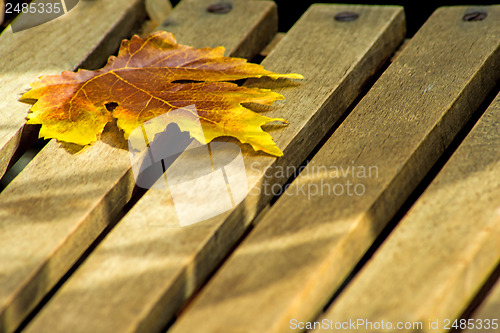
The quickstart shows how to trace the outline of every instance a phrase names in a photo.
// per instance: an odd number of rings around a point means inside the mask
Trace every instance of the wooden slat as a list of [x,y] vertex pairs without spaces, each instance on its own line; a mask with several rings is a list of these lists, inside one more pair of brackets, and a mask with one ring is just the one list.
[[[176,6],[176,10],[172,12],[158,29],[171,32],[176,36],[182,36],[181,43],[189,45],[202,47],[209,46],[220,46],[223,40],[227,56],[230,52],[231,56],[251,59],[263,49],[273,38],[277,31],[277,13],[276,9],[261,12],[263,4],[253,1],[251,5],[244,4],[242,0],[222,1],[233,4],[231,12],[224,14],[207,13],[206,8],[218,1],[204,0],[200,1],[187,0]],[[203,27],[207,28],[216,21],[219,28],[216,33],[205,33],[201,37],[199,31],[203,31]],[[237,25],[233,17],[238,17],[242,22]],[[252,21],[253,25],[248,26]],[[195,29],[187,27],[195,27]]]
[[[75,154],[70,153],[53,140],[44,148],[26,168],[0,195],[0,328],[10,332],[27,313],[70,267],[130,198],[134,184],[127,147],[122,134],[109,132],[103,135],[102,141]],[[261,36],[267,33],[270,40],[277,27],[276,6],[272,2],[249,1],[234,2],[234,13],[228,13],[233,19],[231,38],[225,39],[227,27],[218,23],[221,16],[214,15],[206,16],[205,8],[211,1],[180,3],[172,13],[179,21],[174,30],[180,42],[197,46],[207,46],[227,45],[227,53],[252,54],[259,52],[258,43],[254,44],[255,50],[250,45],[240,46],[240,40],[252,40],[253,35]],[[220,39],[212,38],[207,45],[206,35],[221,35]],[[192,21],[193,16],[204,16],[198,21]],[[189,31],[186,38],[183,31]]]
[[121,0],[117,1],[83,2],[67,14],[54,20],[30,29],[13,33],[10,27],[4,30],[0,36],[0,78],[1,82],[0,91],[0,177],[4,174],[11,158],[18,146],[21,138],[29,106],[18,101],[20,95],[29,89],[29,83],[35,80],[42,75],[57,74],[65,70],[72,70],[82,65],[88,68],[99,66],[118,48],[120,42],[145,15],[144,0]]
[[158,25],[161,24],[164,19],[171,13],[172,7],[170,1],[166,0],[145,0],[146,11],[148,15],[150,20]]
[[[370,321],[398,323],[402,321],[423,322],[423,328],[418,332],[445,332],[452,328],[453,321],[462,313],[481,286],[500,261],[500,133],[498,125],[500,121],[500,93],[493,103],[437,176],[370,261],[341,296],[326,313],[325,318],[340,322],[349,318],[365,318]],[[500,6],[490,11],[491,18],[500,15]],[[429,327],[429,321],[438,322],[438,327]],[[452,320],[446,330],[445,319]],[[498,306],[494,318],[500,315]]]
[[488,296],[476,311],[472,317],[474,325],[474,328],[464,330],[464,333],[479,332],[483,332],[486,330],[485,327],[489,327],[488,332],[495,333],[500,333],[500,281],[499,279]]
[[[478,104],[499,78],[499,28],[496,18],[500,7],[484,8],[490,13],[487,20],[473,23],[461,21],[467,7],[439,9],[421,29],[314,157],[302,172],[199,294],[174,325],[172,332],[222,332],[229,329],[234,332],[287,332],[291,330],[290,320],[306,321],[313,320],[371,244],[376,236],[431,166]],[[371,295],[379,293],[381,286],[396,288],[385,276],[366,283]],[[351,318],[362,315],[353,303]],[[401,260],[413,260],[409,252]],[[364,297],[365,302],[370,303],[373,297]],[[393,271],[401,268],[391,263]],[[421,240],[422,247],[429,243]]]
[[[78,331],[78,323],[85,322],[93,331],[94,325],[117,325],[122,322],[128,325],[147,325],[151,318],[160,318],[165,322],[169,321],[182,304],[202,283],[243,232],[257,212],[270,200],[270,196],[250,194],[237,208],[208,221],[180,228],[169,190],[154,189],[148,191],[91,255],[29,327],[29,332],[52,326],[54,322],[61,321],[61,331]],[[299,72],[308,79],[293,88],[280,89],[286,98],[281,109],[267,112],[287,118],[291,122],[287,128],[271,131],[280,148],[284,148],[285,158],[278,159],[255,153],[243,146],[249,186],[258,190],[264,179],[264,173],[275,163],[297,165],[303,160],[321,137],[354,99],[362,84],[391,53],[404,37],[404,15],[401,7],[383,7],[328,5],[314,5],[287,34],[264,61],[265,68],[279,72]],[[333,21],[335,13],[347,10],[358,11],[361,15],[358,21],[346,23]]]

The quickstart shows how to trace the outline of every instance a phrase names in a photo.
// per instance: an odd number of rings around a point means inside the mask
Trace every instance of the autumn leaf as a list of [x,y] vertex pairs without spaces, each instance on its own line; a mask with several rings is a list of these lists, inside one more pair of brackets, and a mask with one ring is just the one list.
[[[83,70],[41,77],[31,85],[32,89],[22,96],[21,101],[34,103],[28,115],[28,124],[41,124],[40,137],[51,138],[81,145],[91,144],[99,138],[106,124],[116,118],[118,127],[123,130],[126,140],[132,131],[147,121],[174,110],[176,115],[171,120],[201,143],[207,143],[219,136],[233,136],[243,143],[249,143],[254,149],[278,156],[283,155],[270,135],[260,127],[264,124],[275,121],[287,122],[283,119],[265,117],[241,105],[249,102],[270,105],[284,96],[270,90],[244,87],[227,81],[261,77],[302,79],[300,74],[277,74],[264,69],[261,65],[247,63],[245,59],[224,56],[224,47],[197,49],[177,43],[172,34],[165,32],[156,32],[144,39],[136,36],[122,42],[118,55],[110,57],[104,68],[95,71]],[[194,130],[192,108],[194,104],[204,133]],[[105,107],[110,103],[117,103],[111,112]]]

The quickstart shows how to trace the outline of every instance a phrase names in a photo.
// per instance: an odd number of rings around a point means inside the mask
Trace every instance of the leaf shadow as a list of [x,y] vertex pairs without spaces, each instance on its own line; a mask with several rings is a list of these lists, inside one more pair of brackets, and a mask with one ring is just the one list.
[[253,78],[247,79],[244,85],[246,87],[251,88],[272,89],[276,89],[293,88],[301,85],[303,80],[299,80],[284,78],[273,79],[268,77],[263,77],[261,78]]
[[86,146],[80,145],[73,143],[66,142],[62,141],[58,141],[58,142],[60,145],[60,147],[64,148],[66,151],[72,155],[78,154],[86,148]]
[[[113,121],[109,123],[104,127],[102,135],[97,139],[114,148],[128,150],[128,144],[126,139],[125,141],[123,130],[119,129],[116,123],[116,118]],[[58,140],[60,147],[65,149],[69,153],[73,155],[80,153],[92,145],[81,145]]]

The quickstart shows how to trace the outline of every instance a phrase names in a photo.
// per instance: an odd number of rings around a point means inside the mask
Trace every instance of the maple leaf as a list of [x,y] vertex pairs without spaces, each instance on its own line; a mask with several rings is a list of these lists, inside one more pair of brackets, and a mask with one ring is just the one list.
[[[270,105],[276,100],[283,99],[283,95],[264,89],[243,87],[227,81],[261,77],[302,79],[300,74],[277,74],[264,69],[261,65],[247,63],[245,59],[224,56],[224,47],[198,49],[177,43],[173,35],[166,32],[156,32],[143,39],[137,36],[122,41],[118,56],[111,56],[104,68],[94,71],[84,70],[40,77],[21,98],[22,102],[34,103],[28,115],[28,124],[41,124],[40,137],[51,138],[81,145],[91,144],[99,138],[106,124],[116,118],[118,127],[123,130],[126,140],[132,131],[147,121],[174,110],[176,115],[171,120],[201,143],[207,143],[219,136],[233,136],[243,143],[249,143],[254,149],[278,156],[283,155],[270,135],[262,130],[261,126],[272,121],[287,122],[283,119],[265,117],[241,105],[249,102]],[[192,109],[189,105],[195,105],[203,133],[194,129]],[[105,106],[115,102],[116,106],[110,113]],[[184,120],[180,111],[184,110]]]

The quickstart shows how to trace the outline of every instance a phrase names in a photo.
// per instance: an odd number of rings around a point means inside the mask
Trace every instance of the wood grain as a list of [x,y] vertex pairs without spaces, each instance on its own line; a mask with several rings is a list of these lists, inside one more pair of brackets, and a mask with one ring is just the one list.
[[0,177],[4,174],[11,158],[18,146],[21,139],[29,106],[18,101],[21,95],[29,89],[29,83],[36,80],[40,75],[58,74],[65,70],[73,70],[78,67],[95,68],[103,64],[109,55],[118,48],[121,40],[126,37],[139,21],[145,18],[144,0],[121,0],[117,1],[82,2],[67,14],[44,24],[22,31],[13,33],[10,27],[5,29],[0,36],[0,58],[2,62],[0,69],[0,77],[2,82],[0,89]]
[[[251,1],[247,4],[240,0],[222,1],[233,5],[230,13],[220,14],[211,13],[206,10],[208,6],[218,2],[211,0],[189,0],[180,2],[175,9],[162,23],[158,30],[165,30],[173,33],[177,38],[179,43],[200,47],[209,46],[220,46],[223,40],[227,56],[230,52],[231,56],[251,59],[261,51],[272,39],[277,31],[277,9],[268,3],[268,10],[263,12],[262,9],[265,5],[255,1]],[[215,21],[220,28],[214,33],[203,33],[202,37],[199,32],[209,28]],[[242,23],[253,24],[241,30]],[[235,22],[235,16],[243,22]]]
[[[93,325],[121,330],[139,331],[149,329],[152,322],[167,323],[206,278],[242,234],[253,218],[271,199],[270,195],[252,193],[237,208],[204,222],[180,228],[169,189],[154,189],[148,191],[100,245],[28,328],[29,333],[48,327],[60,332],[85,330],[78,323],[86,322],[85,329],[100,330]],[[277,159],[254,152],[242,145],[246,165],[249,186],[258,190],[267,178],[263,174],[273,166],[298,165],[355,98],[363,83],[392,52],[404,37],[404,19],[402,7],[389,7],[314,5],[288,33],[264,61],[265,68],[279,72],[299,72],[308,79],[296,86],[278,89],[286,98],[279,109],[267,111],[266,115],[279,115],[291,121],[287,128],[280,127],[272,132],[279,146],[285,150],[285,158]],[[336,12],[353,9],[361,13],[360,21],[344,24],[332,20]],[[193,166],[203,162],[190,155],[189,164]],[[182,167],[177,160],[171,168]],[[281,183],[287,180],[276,178],[276,182]]]
[[[174,325],[171,332],[294,332],[290,320],[305,321],[314,319],[371,244],[381,229],[391,218],[499,78],[499,27],[496,20],[500,7],[485,7],[489,19],[471,24],[461,20],[468,7],[439,9],[412,39],[396,60],[389,67],[281,197],[276,202],[194,300]],[[382,287],[394,291],[398,285],[391,281],[388,273],[381,278],[374,276],[366,284],[366,294],[359,293],[357,300],[369,304]],[[415,263],[417,254],[397,252],[401,263],[384,267],[387,272],[396,272],[404,261]],[[351,318],[366,318],[354,301],[349,308]],[[412,298],[399,292],[393,294],[394,299]],[[385,299],[379,295],[380,303],[372,310],[379,311]],[[419,288],[428,283],[423,279],[413,287]],[[428,246],[427,240],[421,239],[420,246]],[[407,276],[412,266],[408,264]],[[442,266],[447,261],[439,260]]]
[[[26,314],[72,265],[120,210],[130,198],[134,185],[127,146],[122,134],[114,129],[106,132],[101,141],[77,153],[64,149],[53,139],[0,195],[0,307],[0,330],[12,331]],[[228,46],[228,53],[237,52],[259,53],[258,44],[254,50],[248,45],[240,47],[239,40],[252,40],[251,34],[262,35],[265,28],[271,36],[277,27],[276,7],[272,2],[249,1],[234,2],[234,8],[243,7],[238,15],[233,17],[233,34],[229,40],[212,38],[211,48],[221,44]],[[180,23],[176,28],[176,36],[184,42],[198,47],[207,46],[204,34],[224,36],[227,27],[218,24],[219,16],[213,15],[198,24],[190,21],[192,16],[197,15],[193,8],[203,11],[209,1],[197,1],[197,8],[191,1],[188,6],[180,4],[173,12],[174,16],[190,24],[183,27]],[[183,31],[191,31],[189,36],[183,36]],[[266,22],[273,19],[273,23]]]
[[158,24],[160,24],[168,15],[171,12],[172,8],[170,1],[166,0],[145,0],[146,11],[150,20]]
[[[500,150],[500,93],[493,103],[437,176],[370,261],[323,317],[335,322],[353,318],[365,318],[373,322],[382,320],[394,323],[401,321],[423,322],[423,328],[418,332],[446,332],[444,319],[454,321],[463,311],[500,261]],[[500,14],[500,6],[488,13],[493,17]],[[429,328],[429,320],[440,323],[437,329]],[[498,318],[500,308],[497,307],[491,318]]]

